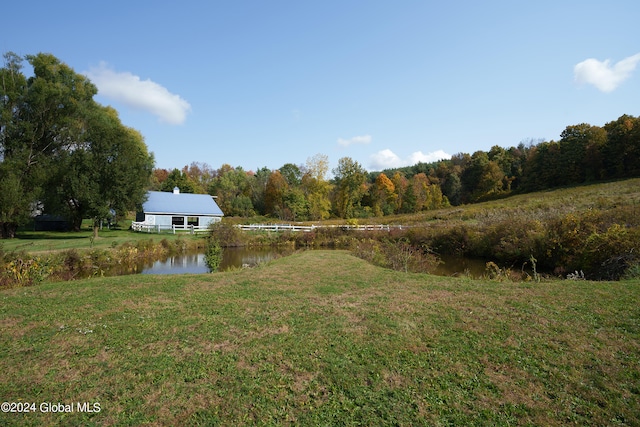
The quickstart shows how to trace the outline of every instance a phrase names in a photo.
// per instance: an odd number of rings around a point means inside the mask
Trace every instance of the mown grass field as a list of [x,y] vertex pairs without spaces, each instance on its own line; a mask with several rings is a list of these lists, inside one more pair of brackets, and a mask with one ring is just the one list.
[[[256,268],[207,275],[161,276],[127,276],[48,284],[0,291],[0,395],[3,402],[35,402],[37,413],[0,413],[0,425],[167,425],[640,425],[640,281],[603,282],[569,281],[507,283],[396,272],[376,267],[341,251],[305,251]],[[99,403],[100,413],[40,413],[41,403],[73,404],[77,402]]]
[[0,247],[7,252],[13,252],[42,253],[75,249],[79,250],[90,249],[107,249],[127,243],[151,239],[157,242],[163,239],[171,240],[182,239],[189,242],[200,242],[205,238],[201,235],[192,235],[185,233],[172,234],[168,233],[160,234],[138,233],[128,230],[132,221],[122,221],[122,228],[100,230],[97,238],[93,240],[93,233],[90,222],[85,223],[80,231],[71,231],[63,232],[53,231],[49,232],[21,230],[15,239],[0,240]]

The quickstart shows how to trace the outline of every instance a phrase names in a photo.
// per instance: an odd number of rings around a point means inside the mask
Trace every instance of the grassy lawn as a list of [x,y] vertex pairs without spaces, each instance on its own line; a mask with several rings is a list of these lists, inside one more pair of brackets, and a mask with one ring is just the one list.
[[182,239],[190,241],[203,239],[202,235],[191,235],[187,233],[161,234],[137,233],[128,229],[131,221],[126,221],[120,229],[104,229],[99,231],[98,238],[92,240],[93,232],[89,222],[79,231],[60,232],[54,231],[50,232],[34,231],[20,231],[15,239],[0,240],[1,247],[5,252],[16,251],[24,251],[30,253],[39,253],[72,249],[80,250],[93,248],[100,249],[106,249],[121,245],[125,243],[151,239],[158,242],[163,239],[171,240]]
[[[206,275],[162,276],[127,276],[58,283],[0,291],[0,395],[5,402],[35,402],[36,413],[0,413],[0,425],[281,425],[640,425],[640,281],[610,282],[560,281],[537,283],[503,283],[395,272],[375,267],[342,251],[306,251],[251,269]],[[41,403],[74,405],[72,413],[41,413]],[[98,403],[100,412],[78,413],[77,402]]]

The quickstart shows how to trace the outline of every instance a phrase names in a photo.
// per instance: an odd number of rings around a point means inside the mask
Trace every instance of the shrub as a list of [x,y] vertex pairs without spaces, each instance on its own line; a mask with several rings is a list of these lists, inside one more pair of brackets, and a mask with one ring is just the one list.
[[530,277],[525,273],[521,271],[520,272],[512,270],[511,268],[501,268],[495,263],[490,261],[486,263],[486,272],[484,276],[487,280],[492,280],[500,282],[506,282],[521,281],[526,279],[530,281]]
[[219,268],[222,261],[223,249],[219,242],[215,239],[209,239],[206,246],[205,255],[205,262],[211,272],[216,272]]
[[430,246],[435,252],[443,254],[460,255],[466,255],[472,252],[471,239],[471,233],[469,227],[463,224],[459,224],[449,228],[444,228],[438,231],[432,238]]
[[428,248],[420,248],[409,243],[407,239],[403,239],[396,241],[385,241],[382,245],[382,250],[389,267],[395,270],[407,272],[430,272],[439,262],[435,256],[431,252]]
[[639,260],[638,251],[638,244],[640,241],[640,230],[636,229],[630,230],[623,226],[618,224],[614,224],[602,233],[594,233],[588,237],[585,243],[580,266],[586,273],[587,277],[595,279],[614,280],[619,280],[629,269],[637,264]]
[[143,239],[136,241],[135,247],[139,250],[137,251],[146,252],[151,252],[155,250],[155,246],[156,246],[153,240],[151,239],[147,239],[141,240]]
[[640,262],[636,261],[635,263],[629,266],[625,272],[623,279],[628,280],[636,279],[640,279]]
[[38,257],[31,257],[25,254],[20,254],[9,261],[3,266],[3,270],[0,274],[0,286],[7,287],[18,287],[36,285],[41,283],[50,273],[50,268],[46,259]]
[[504,220],[489,226],[480,233],[481,237],[478,246],[474,251],[477,256],[494,259],[501,262],[516,263],[520,263],[527,262],[531,256],[540,257],[543,252],[544,243],[546,239],[546,231],[544,225],[538,220],[530,220],[516,218],[509,220]]
[[54,263],[59,268],[56,268],[55,275],[63,280],[70,280],[75,278],[83,271],[83,260],[78,251],[74,249],[64,251],[61,255],[61,259],[56,257]]
[[440,261],[428,250],[413,245],[406,239],[396,241],[390,240],[381,241],[369,238],[352,241],[351,249],[352,254],[375,265],[399,271],[410,272],[430,272]]
[[373,264],[384,267],[388,267],[387,262],[384,255],[382,254],[381,243],[372,239],[352,240],[350,251],[352,254]]
[[579,260],[579,255],[584,245],[584,243],[590,235],[597,231],[597,220],[594,219],[592,213],[581,214],[575,213],[569,213],[548,222],[547,227],[547,237],[545,250],[544,254],[540,256],[541,262],[546,265],[550,265],[558,268],[570,270],[580,269]]
[[210,236],[214,238],[218,242],[221,247],[235,247],[246,246],[248,240],[240,229],[229,223],[222,221],[220,222],[214,223],[209,226],[210,232]]

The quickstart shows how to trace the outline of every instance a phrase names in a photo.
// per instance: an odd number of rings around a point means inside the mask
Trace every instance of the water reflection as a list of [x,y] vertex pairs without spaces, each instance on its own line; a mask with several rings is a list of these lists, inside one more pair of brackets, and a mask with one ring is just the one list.
[[207,273],[210,271],[205,262],[204,253],[194,253],[192,254],[184,254],[172,256],[164,260],[160,260],[144,266],[141,274],[166,274]]
[[483,260],[458,256],[450,256],[446,255],[440,257],[442,261],[431,274],[442,276],[463,276],[478,279],[483,278],[486,273],[486,260]]
[[[201,251],[172,256],[166,259],[145,264],[137,269],[144,274],[193,274],[208,273],[209,269],[206,264],[204,255]],[[278,257],[290,254],[293,249],[268,247],[264,248],[252,248],[243,247],[239,248],[225,248],[223,252],[223,259],[220,266],[219,271],[223,271],[235,268],[250,267],[273,260]],[[442,261],[431,274],[442,276],[464,276],[474,278],[482,278],[486,273],[486,261],[455,256],[443,256]]]
[[[141,270],[143,274],[192,274],[207,273],[210,271],[206,264],[204,254],[205,253],[199,252],[190,253],[172,256],[164,260],[156,261],[152,263],[145,264]],[[239,268],[247,266],[252,267],[290,253],[292,249],[274,248],[250,248],[243,247],[239,248],[225,248],[223,252],[223,258],[218,271],[223,271],[235,268]]]

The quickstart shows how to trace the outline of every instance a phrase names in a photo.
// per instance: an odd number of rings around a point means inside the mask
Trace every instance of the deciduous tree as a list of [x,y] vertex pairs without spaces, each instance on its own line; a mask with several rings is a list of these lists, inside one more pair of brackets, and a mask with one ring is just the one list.
[[605,124],[604,128],[607,133],[607,141],[605,150],[605,161],[608,178],[619,178],[635,176],[640,176],[640,118],[635,117],[628,115],[623,115],[616,120]]
[[229,165],[225,164],[218,170],[216,178],[212,182],[209,188],[209,193],[218,197],[218,203],[223,212],[227,215],[234,216],[242,216],[253,215],[254,211],[251,198],[251,181],[254,177],[249,174],[240,166],[234,168]]
[[306,166],[306,171],[301,180],[301,187],[307,200],[308,212],[309,219],[314,220],[323,220],[329,218],[331,207],[330,195],[331,189],[330,183],[326,180],[326,176],[329,166],[329,161],[327,156],[322,154],[317,154],[307,159]]
[[356,210],[365,191],[366,171],[358,162],[348,157],[344,157],[338,160],[338,166],[333,170],[335,185],[335,207],[337,215],[343,218],[352,218],[356,215]]
[[162,183],[160,186],[160,191],[167,192],[171,192],[177,187],[181,193],[196,193],[196,186],[194,183],[185,172],[178,169],[174,168],[168,175],[166,179]]
[[289,186],[280,172],[276,170],[271,173],[267,182],[265,192],[265,206],[267,214],[276,216],[282,220],[284,217],[286,205],[285,204],[285,199]]
[[379,216],[388,215],[394,212],[397,198],[397,194],[395,192],[395,186],[391,180],[383,173],[380,173],[376,179],[374,186],[370,190],[372,193],[374,215]]
[[142,202],[153,164],[153,158],[147,151],[140,134],[122,125],[113,109],[100,106],[92,99],[98,89],[84,76],[77,73],[50,54],[27,55],[26,59],[33,68],[33,76],[27,79],[21,73],[22,60],[15,54],[5,54],[5,67],[1,70],[0,105],[1,116],[0,129],[0,180],[9,191],[0,201],[0,220],[4,221],[2,228],[4,237],[12,237],[17,226],[28,218],[31,209],[44,201],[44,211],[51,213],[66,213],[74,216],[76,225],[87,215],[96,222],[108,215],[112,208],[122,214],[124,210],[133,209]]
[[86,218],[92,219],[95,238],[101,221],[115,214],[121,216],[140,207],[146,193],[146,188],[153,169],[153,156],[149,154],[142,135],[137,131],[122,125],[114,108],[93,104],[86,115],[85,131],[82,138],[70,149],[60,153],[57,157],[60,166],[48,182],[46,194],[43,198],[46,209],[58,213],[62,213],[73,220],[75,228],[79,229],[82,220]]

